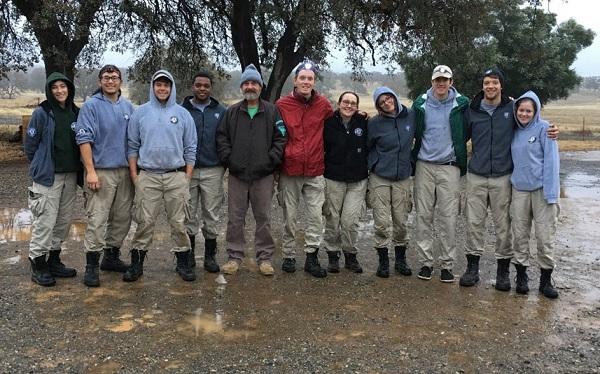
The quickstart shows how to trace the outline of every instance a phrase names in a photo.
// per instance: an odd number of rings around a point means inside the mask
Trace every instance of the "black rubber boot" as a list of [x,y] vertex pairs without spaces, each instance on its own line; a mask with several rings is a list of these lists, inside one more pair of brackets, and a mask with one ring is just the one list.
[[511,258],[507,259],[497,259],[497,272],[496,279],[495,288],[500,291],[510,291],[511,287],[509,272]]
[[55,279],[50,272],[46,260],[46,256],[42,255],[30,260],[31,268],[31,280],[35,283],[42,286],[46,287],[50,287],[55,285],[56,283]]
[[220,269],[216,259],[217,242],[216,239],[205,239],[204,270],[210,273],[216,273],[220,271]]
[[97,287],[100,285],[99,274],[99,264],[100,252],[86,252],[86,264],[84,277],[83,282],[86,286],[91,287]]
[[100,269],[104,271],[111,271],[116,272],[123,273],[127,270],[128,266],[127,264],[123,262],[120,258],[120,249],[116,247],[108,247],[103,250],[104,254],[102,260],[100,264]]
[[177,260],[176,271],[184,281],[192,281],[196,280],[196,275],[194,269],[190,265],[190,251],[186,251],[182,252],[175,252],[176,258]]
[[62,278],[68,278],[76,276],[76,269],[66,267],[61,261],[60,256],[61,250],[49,250],[49,256],[47,261],[50,273],[55,277]]
[[364,271],[363,270],[359,263],[357,259],[356,254],[352,253],[344,253],[344,260],[345,262],[344,267],[349,270],[355,273],[361,273]]
[[539,290],[545,297],[552,299],[556,299],[559,295],[557,290],[553,287],[552,282],[551,276],[554,269],[539,269],[541,270]]
[[517,271],[516,284],[516,292],[520,294],[527,294],[529,290],[528,283],[527,267],[522,265],[516,264],[515,263],[515,267]]
[[388,248],[376,248],[378,254],[379,262],[378,268],[376,274],[376,276],[383,278],[388,278],[389,276],[389,265]]
[[306,254],[306,259],[305,263],[304,270],[309,273],[313,276],[319,278],[323,278],[327,276],[327,273],[325,269],[321,268],[318,258],[318,249],[316,249],[315,252],[309,253]]
[[188,234],[188,235],[190,242],[191,247],[190,254],[190,265],[193,269],[194,268],[196,267],[195,254],[195,249],[196,245],[195,240],[196,237],[197,236]]
[[125,282],[129,282],[138,281],[139,277],[143,275],[143,266],[144,260],[146,256],[147,251],[133,249],[130,251],[131,255],[131,264],[123,275],[123,279]]
[[465,272],[461,277],[459,281],[460,286],[469,287],[474,286],[480,280],[479,275],[479,264],[480,256],[472,255],[466,255],[467,261],[467,268]]
[[282,266],[282,270],[285,272],[290,273],[294,273],[296,270],[296,262],[295,258],[284,258],[283,261]]
[[334,273],[339,273],[340,271],[339,261],[340,257],[340,252],[336,251],[327,251],[328,257],[328,263],[327,272]]
[[411,276],[412,272],[410,268],[406,262],[406,246],[395,246],[395,263],[394,267],[397,272],[402,275],[407,276]]

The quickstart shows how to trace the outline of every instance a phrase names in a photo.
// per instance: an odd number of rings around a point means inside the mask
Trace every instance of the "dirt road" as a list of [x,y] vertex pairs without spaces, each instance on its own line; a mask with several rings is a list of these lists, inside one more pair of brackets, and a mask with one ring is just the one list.
[[[90,290],[81,283],[84,264],[81,239],[84,225],[80,208],[75,227],[64,246],[65,262],[79,269],[76,279],[58,280],[56,288],[42,288],[30,282],[27,255],[30,216],[26,208],[27,165],[23,162],[0,163],[0,357],[2,373],[31,372],[83,373],[194,372],[531,372],[600,372],[600,182],[600,152],[562,154],[563,195],[557,251],[558,265],[554,279],[561,294],[558,300],[550,301],[537,294],[538,270],[532,271],[529,296],[497,292],[493,287],[496,265],[492,253],[492,235],[488,235],[486,252],[482,262],[482,282],[470,289],[439,282],[437,272],[430,282],[394,275],[385,280],[375,277],[376,255],[372,247],[372,222],[366,216],[361,229],[359,259],[367,271],[360,275],[344,272],[316,280],[300,271],[290,275],[280,272],[279,246],[274,278],[259,276],[255,262],[248,259],[237,275],[227,277],[225,286],[215,282],[216,275],[199,272],[199,281],[186,284],[175,275],[173,256],[167,252],[170,241],[164,218],[156,233],[155,250],[151,251],[142,280],[132,284],[123,283],[117,274],[101,273],[102,287]],[[281,210],[275,207],[273,227],[277,239],[281,234]],[[464,216],[458,224],[459,254],[464,244]],[[454,273],[461,275],[466,264],[461,253]],[[219,238],[219,262],[225,260],[222,234]],[[413,250],[408,255],[413,271],[418,268]]]

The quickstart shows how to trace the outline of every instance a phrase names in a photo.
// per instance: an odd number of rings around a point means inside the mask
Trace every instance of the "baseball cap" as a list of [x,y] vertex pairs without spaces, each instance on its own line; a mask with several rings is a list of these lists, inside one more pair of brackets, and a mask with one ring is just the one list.
[[306,60],[298,65],[294,71],[294,75],[296,76],[303,70],[308,70],[313,71],[316,75],[317,73],[317,67],[312,61],[308,60]]
[[439,77],[443,77],[447,78],[452,79],[453,75],[452,71],[448,66],[444,65],[439,65],[434,68],[431,79],[434,80]]
[[165,78],[169,81],[172,82],[172,78],[170,76],[163,72],[159,72],[161,73],[156,74],[153,78],[152,82],[154,82],[160,78]]

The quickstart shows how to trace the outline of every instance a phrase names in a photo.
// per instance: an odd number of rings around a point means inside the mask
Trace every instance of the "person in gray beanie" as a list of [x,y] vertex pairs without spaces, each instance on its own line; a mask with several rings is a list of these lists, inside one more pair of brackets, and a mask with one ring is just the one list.
[[253,81],[259,83],[261,87],[264,87],[264,83],[260,74],[256,68],[254,64],[249,64],[246,68],[242,73],[240,80],[240,87],[244,82],[249,81]]

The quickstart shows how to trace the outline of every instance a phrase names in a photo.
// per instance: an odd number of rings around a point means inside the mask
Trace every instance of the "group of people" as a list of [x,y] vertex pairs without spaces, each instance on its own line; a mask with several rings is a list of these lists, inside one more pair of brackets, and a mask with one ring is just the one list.
[[[479,261],[483,252],[486,215],[490,207],[495,228],[497,269],[495,289],[510,291],[509,265],[512,261],[517,271],[516,293],[529,292],[527,269],[530,265],[529,235],[534,221],[537,244],[537,258],[541,271],[539,291],[548,298],[559,296],[552,284],[554,238],[557,224],[559,185],[558,130],[540,118],[540,100],[531,90],[515,100],[503,95],[504,75],[495,67],[482,73],[482,90],[471,102],[453,87],[453,71],[443,64],[433,70],[430,90],[415,99],[411,109],[403,105],[391,89],[379,86],[372,95],[378,114],[370,118],[359,109],[359,95],[349,91],[340,94],[335,112],[328,100],[316,91],[317,69],[311,62],[304,62],[294,69],[294,90],[273,104],[261,98],[264,81],[254,65],[246,66],[240,78],[241,101],[226,108],[211,95],[213,81],[209,73],[200,72],[192,79],[192,95],[177,105],[175,81],[169,71],[159,70],[150,78],[149,101],[136,109],[120,94],[121,72],[116,66],[106,65],[99,71],[99,89],[79,110],[73,102],[74,86],[63,74],[50,73],[46,86],[47,99],[32,114],[24,144],[34,185],[29,188],[29,203],[34,219],[29,255],[33,282],[45,286],[55,285],[55,277],[74,277],[77,270],[66,267],[60,259],[61,244],[68,234],[78,181],[83,184],[87,225],[84,241],[86,256],[85,285],[100,286],[99,270],[123,272],[123,281],[136,281],[143,273],[144,261],[149,250],[160,205],[164,203],[173,241],[177,273],[186,281],[196,280],[195,248],[201,221],[204,240],[204,270],[235,275],[244,259],[246,214],[250,205],[256,222],[254,245],[259,272],[268,277],[275,273],[272,262],[275,246],[270,226],[274,187],[283,212],[282,271],[292,274],[296,269],[297,223],[301,198],[304,203],[304,270],[318,279],[339,271],[342,252],[346,270],[362,274],[357,245],[359,219],[365,203],[374,211],[374,247],[378,257],[377,276],[387,278],[390,273],[389,249],[394,248],[395,271],[408,277],[413,273],[405,258],[408,246],[407,218],[415,203],[415,246],[420,266],[417,277],[426,281],[433,277],[434,218],[438,222],[440,281],[453,283],[456,254],[455,226],[459,211],[460,177],[466,174],[467,268],[459,282],[461,286],[474,286],[479,280]],[[220,268],[216,260],[218,223],[223,195],[223,179],[228,169],[227,261]],[[137,225],[130,252],[130,265],[120,260],[120,250],[133,219]],[[322,237],[328,260],[327,268],[321,266],[318,256]],[[467,140],[472,142],[472,158],[467,164]]]

